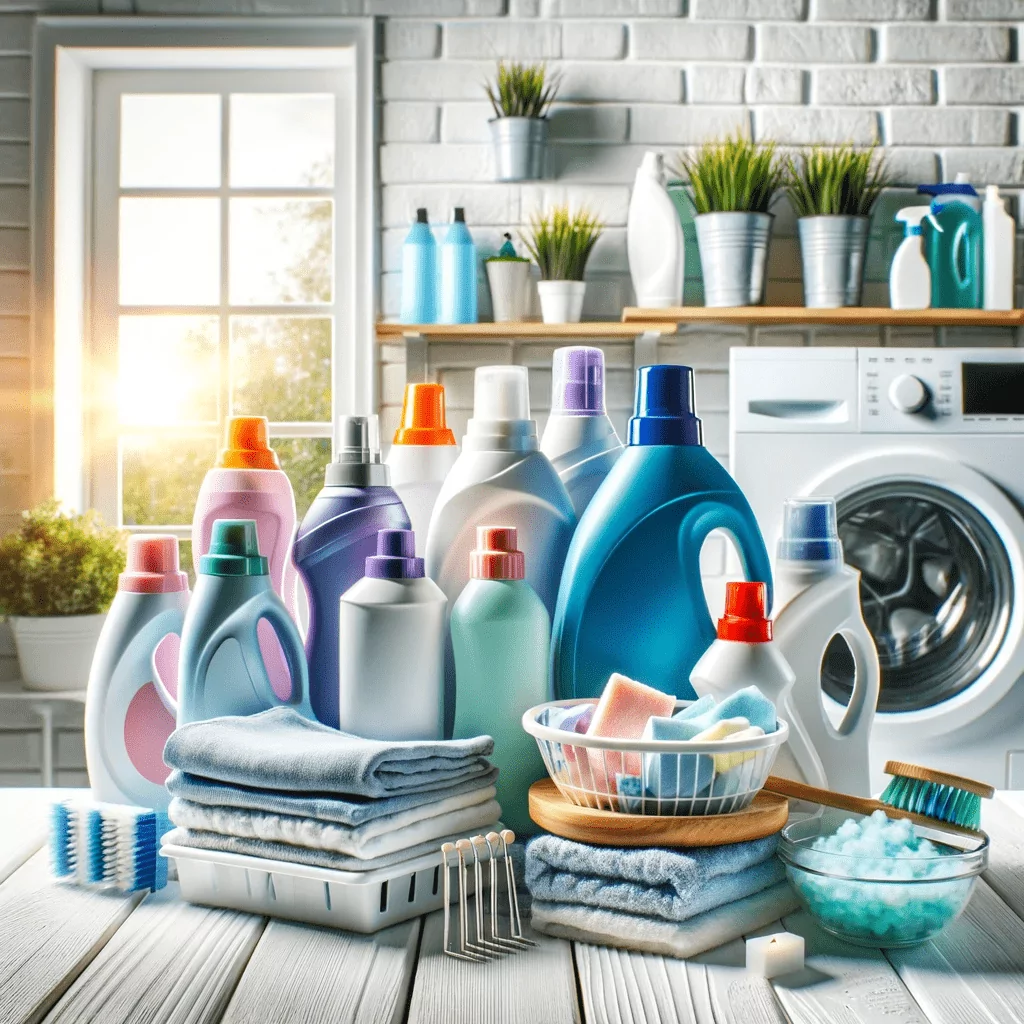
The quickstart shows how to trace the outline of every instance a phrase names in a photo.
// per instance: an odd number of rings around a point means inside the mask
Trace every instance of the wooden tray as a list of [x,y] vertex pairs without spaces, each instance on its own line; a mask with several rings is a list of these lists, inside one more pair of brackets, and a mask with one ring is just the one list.
[[734,813],[703,816],[662,816],[626,814],[574,805],[562,796],[551,778],[534,783],[529,790],[529,813],[534,822],[546,830],[561,837],[597,845],[636,847],[654,846],[707,847],[759,839],[780,831],[787,824],[789,807],[787,798],[761,791],[747,808]]

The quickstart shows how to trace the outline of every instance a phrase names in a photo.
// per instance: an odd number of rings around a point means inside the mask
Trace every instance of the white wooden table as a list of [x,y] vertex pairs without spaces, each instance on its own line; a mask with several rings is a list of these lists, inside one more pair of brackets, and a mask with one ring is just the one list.
[[346,1024],[466,1024],[599,1022],[603,1024],[811,1024],[1000,1024],[1024,1019],[1024,793],[1003,793],[986,806],[985,825],[992,837],[991,863],[962,918],[934,941],[910,950],[881,952],[844,945],[822,933],[804,913],[793,915],[765,932],[783,927],[806,936],[808,965],[801,974],[769,982],[745,974],[740,940],[689,962],[543,938],[536,950],[486,965],[468,965],[442,955],[440,912],[368,937],[327,931],[249,915],[188,905],[178,898],[175,886],[146,897],[104,894],[55,883],[50,877],[46,846],[48,805],[58,790],[0,790],[0,1023],[47,1022],[230,1024]]

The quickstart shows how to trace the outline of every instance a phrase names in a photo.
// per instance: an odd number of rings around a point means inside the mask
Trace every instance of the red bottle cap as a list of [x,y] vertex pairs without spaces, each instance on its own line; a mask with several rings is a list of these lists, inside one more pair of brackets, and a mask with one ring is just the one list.
[[187,591],[188,587],[187,575],[180,570],[178,538],[171,535],[135,535],[128,538],[126,571],[119,575],[118,589],[125,592],[155,594]]
[[477,526],[477,548],[470,553],[470,575],[472,579],[495,580],[522,580],[525,576],[525,562],[524,553],[517,549],[517,530],[513,527],[499,527]]
[[718,639],[750,643],[768,642],[772,640],[772,621],[766,617],[767,588],[764,582],[728,582],[726,588],[725,614],[718,621],[717,635]]
[[277,470],[281,469],[277,454],[269,447],[268,436],[268,422],[266,417],[239,416],[228,419],[226,447],[221,450],[217,463],[217,468]]
[[401,424],[394,435],[393,443],[400,445],[455,445],[456,441],[453,433],[446,423],[444,385],[433,383],[407,384],[404,395]]

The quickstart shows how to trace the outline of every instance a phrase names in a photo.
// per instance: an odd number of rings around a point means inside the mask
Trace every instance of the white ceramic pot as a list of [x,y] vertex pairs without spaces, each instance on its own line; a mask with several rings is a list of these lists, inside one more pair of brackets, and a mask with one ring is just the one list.
[[575,323],[580,321],[586,285],[583,281],[564,281],[540,281],[537,286],[541,307],[543,323]]
[[492,259],[485,262],[486,271],[491,295],[493,318],[495,322],[513,322],[527,319],[530,309],[531,264],[524,260],[504,260]]
[[87,615],[26,617],[12,616],[8,618],[14,636],[17,649],[23,686],[28,690],[47,691],[70,691],[85,690],[93,657],[106,614]]

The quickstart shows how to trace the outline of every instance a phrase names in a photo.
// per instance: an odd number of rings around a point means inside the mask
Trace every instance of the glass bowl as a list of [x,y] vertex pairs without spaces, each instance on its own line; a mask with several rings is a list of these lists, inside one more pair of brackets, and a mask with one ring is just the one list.
[[916,835],[931,840],[940,850],[939,856],[869,858],[815,850],[811,847],[818,837],[832,835],[845,820],[858,817],[847,812],[832,811],[791,824],[782,831],[778,852],[801,903],[824,930],[848,942],[862,946],[893,948],[912,946],[927,940],[957,918],[965,907],[979,874],[988,866],[989,837],[961,837],[913,824]]

